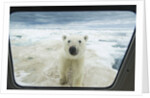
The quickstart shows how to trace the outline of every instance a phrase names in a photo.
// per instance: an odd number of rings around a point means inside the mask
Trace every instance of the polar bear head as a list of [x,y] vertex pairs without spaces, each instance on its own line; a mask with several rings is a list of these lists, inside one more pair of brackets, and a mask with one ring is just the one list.
[[62,37],[64,45],[64,50],[67,57],[67,58],[72,59],[77,59],[83,56],[84,56],[84,54],[86,47],[86,42],[88,38],[88,36],[78,36],[76,35],[72,36],[74,35],[68,36],[65,35]]

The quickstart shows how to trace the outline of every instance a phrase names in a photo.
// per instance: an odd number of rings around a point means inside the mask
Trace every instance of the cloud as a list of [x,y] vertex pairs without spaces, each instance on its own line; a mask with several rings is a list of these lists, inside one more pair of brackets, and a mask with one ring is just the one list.
[[125,11],[95,11],[89,12],[91,11],[87,11],[79,12],[81,11],[76,11],[74,12],[18,12],[11,14],[10,21],[10,28],[50,28],[57,28],[64,29],[62,28],[70,29],[90,29],[95,28],[93,29],[100,28],[109,28],[111,27],[116,28],[122,27],[126,28],[133,27],[135,24],[135,17],[136,17],[134,13]]

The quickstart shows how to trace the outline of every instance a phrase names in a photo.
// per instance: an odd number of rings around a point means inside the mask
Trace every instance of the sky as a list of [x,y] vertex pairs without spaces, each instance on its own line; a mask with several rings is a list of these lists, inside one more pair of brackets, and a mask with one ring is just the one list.
[[10,28],[13,29],[18,29],[22,28],[23,29],[27,28],[46,29],[92,29],[117,28],[129,29],[134,27],[136,19],[135,20],[136,15],[132,12],[128,11],[70,11],[66,12],[60,11],[54,12],[50,11],[52,12],[15,12],[11,14],[10,19]]

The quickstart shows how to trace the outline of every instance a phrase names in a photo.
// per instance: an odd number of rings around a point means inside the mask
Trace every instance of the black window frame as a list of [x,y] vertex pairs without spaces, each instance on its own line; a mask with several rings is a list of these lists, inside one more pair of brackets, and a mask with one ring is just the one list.
[[[132,37],[126,51],[119,69],[118,68],[118,72],[114,81],[113,84],[107,87],[42,87],[26,86],[22,86],[16,83],[14,75],[13,64],[13,62],[11,50],[10,37],[9,39],[9,43],[8,63],[7,82],[7,89],[20,89],[39,90],[84,90],[106,90],[110,91],[114,90],[121,91],[134,91],[135,87],[135,66],[135,44],[136,32],[136,28],[135,26]],[[13,12],[35,11],[33,12],[38,11],[130,11],[136,14],[136,5],[99,5],[95,6],[91,5],[92,6],[33,6],[35,7],[31,6],[11,6],[10,9],[10,14],[15,13]]]

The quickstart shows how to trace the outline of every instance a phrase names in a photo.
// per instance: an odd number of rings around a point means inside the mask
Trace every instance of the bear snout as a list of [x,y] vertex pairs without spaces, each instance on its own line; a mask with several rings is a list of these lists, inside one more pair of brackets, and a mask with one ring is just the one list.
[[76,47],[72,46],[69,48],[69,53],[74,56],[75,55],[77,54],[77,50]]

